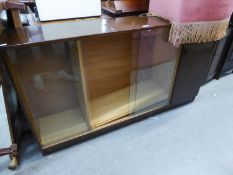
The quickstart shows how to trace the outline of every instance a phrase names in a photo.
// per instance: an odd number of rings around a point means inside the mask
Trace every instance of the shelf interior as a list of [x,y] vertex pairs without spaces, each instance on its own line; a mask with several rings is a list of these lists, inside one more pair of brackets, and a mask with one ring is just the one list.
[[162,102],[167,100],[168,101],[169,96],[165,91],[164,89],[163,89],[151,79],[144,81],[137,84],[137,90],[135,102],[136,102],[135,107],[135,111],[142,110],[142,109],[153,105],[155,108]]
[[137,92],[134,97],[130,97],[130,90],[134,90],[133,88],[127,87],[114,92],[93,100],[90,103],[91,109],[91,113],[92,119],[91,117],[92,126],[95,127],[105,124],[130,114],[130,110],[132,112],[140,110],[144,108],[153,105],[155,108],[160,101],[165,101],[167,102],[169,97],[167,93],[152,80],[147,80],[137,84],[137,88],[136,90]]
[[129,87],[125,87],[127,88],[124,88],[114,92],[95,99],[90,102],[91,112],[91,122],[93,127],[96,127],[117,119],[126,115],[129,114],[129,89],[130,91]]
[[41,139],[43,145],[48,145],[59,140],[67,138],[73,135],[79,135],[79,134],[88,130],[88,126],[84,119],[82,114],[81,113],[79,108],[76,108],[62,112],[57,113],[39,118],[38,121],[40,129]]

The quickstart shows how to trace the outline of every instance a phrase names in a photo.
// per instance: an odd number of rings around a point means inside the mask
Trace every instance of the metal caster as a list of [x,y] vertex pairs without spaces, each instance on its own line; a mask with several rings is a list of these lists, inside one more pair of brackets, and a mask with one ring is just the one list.
[[17,144],[12,144],[10,148],[4,148],[0,149],[0,157],[3,156],[9,155],[10,160],[11,158],[11,162],[8,166],[8,169],[13,170],[15,170],[18,166],[18,155],[17,148]]
[[15,170],[18,166],[18,162],[17,157],[12,157],[12,161],[11,162],[8,166],[8,169],[11,170]]

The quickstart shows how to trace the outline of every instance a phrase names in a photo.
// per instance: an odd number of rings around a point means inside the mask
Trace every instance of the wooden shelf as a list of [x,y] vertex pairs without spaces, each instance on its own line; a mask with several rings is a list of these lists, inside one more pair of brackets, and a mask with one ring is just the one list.
[[40,128],[41,140],[43,146],[48,145],[54,142],[56,142],[60,140],[65,139],[73,135],[77,136],[78,134],[83,133],[83,132],[88,130],[88,126],[83,117],[78,107],[70,110],[58,113],[57,113],[39,118],[38,123]]
[[[97,127],[115,120],[128,115],[130,112],[137,111],[149,106],[154,105],[156,108],[156,104],[167,99],[169,97],[167,93],[161,88],[152,80],[147,80],[142,82],[141,82],[136,85],[136,89],[133,89],[129,87],[124,88],[96,99],[95,99],[90,102],[91,112],[91,123],[92,127]],[[134,97],[130,97],[130,90],[136,90],[136,96]]]
[[127,87],[101,97],[93,100],[90,102],[91,112],[91,123],[92,127],[97,127],[104,124],[117,119],[126,115],[129,114],[129,96],[130,94],[129,87]]
[[135,98],[136,103],[135,106],[135,111],[137,111],[147,107],[152,106],[152,105],[156,107],[156,105],[160,104],[163,101],[169,98],[169,95],[159,86],[151,79],[148,79],[148,80],[138,83],[137,85],[136,100]]

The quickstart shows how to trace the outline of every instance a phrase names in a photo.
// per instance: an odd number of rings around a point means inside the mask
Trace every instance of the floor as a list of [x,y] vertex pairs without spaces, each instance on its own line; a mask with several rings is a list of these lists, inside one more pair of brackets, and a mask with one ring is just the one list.
[[[138,175],[218,175],[233,175],[233,110],[232,106],[233,100],[233,74],[218,81],[215,80],[202,87],[201,91],[194,102],[176,109],[163,113],[140,122],[74,146],[68,148],[43,158],[35,144],[33,144],[26,150],[22,164],[16,171],[10,171],[6,168],[9,162],[8,157],[0,158],[0,175],[49,175],[53,174],[60,175],[71,175],[75,174],[86,175],[127,175],[131,174]],[[0,100],[1,105],[0,128],[0,147],[8,146],[10,142],[2,96]]]

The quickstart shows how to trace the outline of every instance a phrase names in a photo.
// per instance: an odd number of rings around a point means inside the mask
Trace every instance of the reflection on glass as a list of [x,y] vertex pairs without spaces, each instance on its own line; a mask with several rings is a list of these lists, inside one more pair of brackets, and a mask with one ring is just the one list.
[[168,37],[168,30],[164,29],[159,29],[155,30],[142,31],[139,35],[138,54],[137,53],[138,58],[136,82],[136,87],[135,102],[136,100],[135,108],[135,112],[145,112],[149,110],[156,109],[165,106],[169,104],[170,100],[171,91],[173,86],[173,82],[177,60],[178,49],[174,47],[167,41]]
[[40,138],[41,144],[45,146],[61,141],[75,135],[76,136],[83,132],[88,130],[89,127],[86,118],[86,113],[83,104],[82,88],[82,84],[80,74],[79,64],[76,60],[72,47],[72,43],[59,43],[47,45],[37,46],[26,48],[22,48],[8,51],[9,60],[8,62],[11,72],[15,79],[20,90],[20,95],[24,99],[23,103],[27,106],[28,112],[33,123],[34,128],[37,132],[37,134]]

